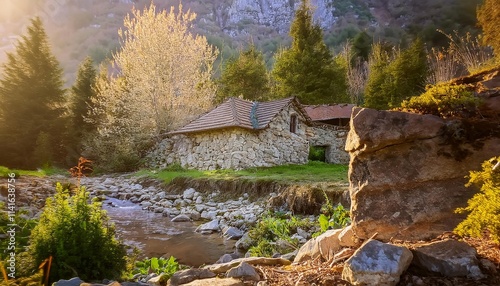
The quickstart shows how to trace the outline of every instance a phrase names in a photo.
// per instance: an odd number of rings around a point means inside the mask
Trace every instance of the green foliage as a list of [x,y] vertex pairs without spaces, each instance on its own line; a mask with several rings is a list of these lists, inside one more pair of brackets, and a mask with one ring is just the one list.
[[115,237],[115,230],[104,210],[101,209],[101,204],[97,202],[89,203],[89,194],[84,187],[74,190],[75,194],[71,195],[69,189],[63,189],[62,185],[57,183],[55,197],[48,198],[38,225],[33,230],[31,236],[31,243],[29,250],[35,261],[34,267],[38,266],[42,261],[50,256],[54,257],[50,275],[52,282],[60,279],[77,276],[84,280],[102,279],[104,277],[111,279],[117,278],[125,268],[125,248]]
[[480,191],[471,198],[468,202],[468,206],[464,208],[457,208],[456,213],[468,213],[467,218],[458,225],[454,231],[458,234],[464,236],[469,236],[479,238],[483,237],[483,231],[487,231],[491,239],[497,243],[500,243],[500,199],[500,172],[499,167],[500,157],[494,157],[489,160],[482,163],[482,171],[471,171],[469,174],[469,180],[466,187],[476,186],[480,186]]
[[0,145],[0,160],[3,164],[13,167],[29,168],[38,167],[32,159],[38,136],[42,132],[50,135],[51,143],[50,148],[54,159],[63,158],[64,152],[62,146],[65,123],[64,113],[65,109],[65,101],[62,76],[62,71],[56,58],[52,55],[46,34],[40,18],[33,18],[27,32],[17,44],[15,52],[7,54],[7,62],[3,64],[3,70],[0,82],[0,136],[1,140]]
[[[4,202],[0,202],[0,209],[2,210],[0,213],[0,233],[7,235],[7,239],[0,239],[0,249],[3,249],[0,253],[0,262],[7,258],[8,253],[7,250],[14,250],[9,248],[15,246],[15,251],[17,255],[26,250],[24,249],[28,246],[30,234],[32,230],[36,225],[38,221],[35,219],[29,219],[27,210],[20,210],[16,208],[12,208]],[[11,230],[11,226],[8,224],[16,224],[15,228],[15,245],[9,245],[9,234],[7,231]],[[15,214],[10,217],[8,211],[10,211]]]
[[86,57],[84,61],[81,64],[78,71],[76,80],[71,89],[71,95],[70,110],[71,118],[70,135],[73,142],[71,142],[76,152],[79,153],[81,141],[84,134],[95,131],[95,124],[84,119],[88,117],[94,107],[93,101],[96,97],[96,84],[97,72],[90,57]]
[[309,157],[308,159],[312,161],[316,161],[325,162],[325,148],[327,147],[319,146],[310,146],[309,153]]
[[345,209],[340,203],[335,206],[332,205],[328,197],[325,192],[325,202],[321,209],[321,213],[318,219],[318,222],[321,230],[313,234],[313,237],[316,237],[330,229],[339,229],[345,227],[351,223],[350,214],[349,210]]
[[304,165],[286,165],[271,167],[266,167],[252,168],[241,170],[219,170],[209,171],[191,170],[180,168],[175,164],[173,168],[169,167],[160,171],[149,171],[143,170],[136,173],[136,175],[145,175],[161,179],[168,183],[175,177],[218,179],[232,180],[238,178],[238,179],[259,180],[266,180],[280,182],[347,182],[348,165],[328,164],[324,162],[315,161],[311,161]]
[[423,90],[428,71],[427,64],[427,59],[422,40],[417,39],[406,49],[402,51],[397,51],[393,60],[387,63],[391,56],[384,51],[381,46],[374,47],[368,80],[365,90],[365,106],[370,108],[383,109],[387,109],[399,107],[402,101],[416,95],[420,94]]
[[33,152],[33,158],[37,165],[37,166],[50,167],[53,157],[51,148],[52,144],[50,139],[50,135],[47,133],[42,131],[38,136],[38,137],[35,144],[35,148]]
[[277,253],[284,253],[291,252],[299,246],[297,240],[290,237],[290,235],[296,232],[298,227],[305,229],[312,228],[312,223],[307,219],[300,219],[294,216],[288,217],[280,217],[272,214],[268,214],[261,219],[253,228],[249,230],[249,236],[254,241],[254,245],[250,247],[249,252],[252,256],[259,256],[270,257]]
[[131,272],[132,276],[136,274],[147,275],[152,273],[159,274],[163,273],[165,277],[161,279],[167,279],[171,277],[174,273],[181,269],[181,265],[176,261],[175,257],[171,256],[168,259],[164,258],[156,258],[158,257],[147,258],[141,261],[136,261],[134,268]]
[[473,92],[465,85],[454,85],[447,83],[443,83],[427,87],[426,92],[421,95],[405,101],[400,106],[405,110],[412,112],[437,115],[445,118],[450,117],[469,117],[477,114],[477,108],[480,103],[479,98],[475,97]]
[[347,97],[346,88],[347,87],[345,72],[332,58],[331,54],[324,42],[321,27],[313,23],[313,14],[309,6],[309,0],[302,0],[300,6],[296,12],[295,17],[291,25],[290,32],[292,39],[292,47],[282,50],[275,55],[276,60],[272,71],[272,75],[275,85],[274,92],[279,97],[286,97],[294,95],[298,97],[301,103],[309,104],[332,103],[343,103]]
[[265,62],[264,61],[262,53],[255,48],[252,44],[248,49],[240,52],[237,58],[232,59],[228,61],[223,69],[221,77],[219,81],[219,87],[216,101],[221,102],[230,97],[241,97],[248,100],[255,101],[263,101],[268,98],[269,88],[269,80]]
[[21,176],[26,176],[43,177],[52,175],[56,174],[63,175],[67,175],[68,171],[63,169],[52,167],[46,167],[35,170],[26,170],[12,169],[2,166],[0,166],[0,178],[6,178],[8,177],[10,173],[14,173],[16,178],[18,178]]
[[498,0],[485,0],[483,4],[477,10],[477,17],[478,23],[481,27],[483,31],[483,37],[484,43],[491,46],[494,50],[497,58],[500,58],[500,39],[498,35],[500,34],[500,10],[498,7]]

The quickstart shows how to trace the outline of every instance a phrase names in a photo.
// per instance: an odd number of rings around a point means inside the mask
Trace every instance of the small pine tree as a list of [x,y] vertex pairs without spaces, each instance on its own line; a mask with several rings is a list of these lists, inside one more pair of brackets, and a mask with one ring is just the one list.
[[291,25],[290,32],[292,39],[292,46],[288,49],[284,49],[276,54],[276,60],[272,72],[272,76],[275,83],[275,88],[274,92],[280,97],[286,97],[294,95],[298,97],[301,103],[310,104],[335,103],[345,103],[349,98],[347,94],[347,83],[345,69],[336,63],[323,40],[323,33],[321,27],[317,24],[313,24],[313,15],[308,0],[302,0],[299,9],[296,11],[294,20]]
[[262,53],[256,50],[255,46],[251,45],[248,49],[240,52],[237,58],[229,60],[223,69],[219,83],[219,88],[216,100],[219,103],[230,97],[238,97],[240,96],[245,99],[255,101],[262,101],[267,99],[269,91],[269,81],[268,74],[263,57]]
[[35,149],[33,153],[33,158],[36,163],[38,167],[50,167],[52,160],[53,162],[53,157],[51,149],[50,135],[47,133],[42,131],[38,136],[35,145]]
[[483,231],[488,231],[491,239],[497,243],[500,243],[500,165],[500,156],[494,157],[487,161],[483,162],[481,171],[471,171],[469,177],[469,181],[466,186],[470,187],[474,185],[480,186],[480,192],[476,194],[468,202],[468,206],[464,208],[460,208],[455,211],[459,213],[469,212],[468,217],[456,227],[455,232],[460,235],[479,238],[483,237]]
[[110,223],[105,211],[101,209],[101,204],[97,202],[89,203],[89,194],[84,187],[75,188],[75,194],[71,195],[69,189],[63,189],[62,185],[58,183],[54,197],[48,198],[38,225],[32,231],[29,252],[34,259],[35,267],[52,255],[53,260],[49,278],[53,281],[61,279],[66,279],[77,276],[84,280],[93,280],[107,278],[116,280],[125,268],[125,258],[126,252],[124,246],[116,239],[114,226]]

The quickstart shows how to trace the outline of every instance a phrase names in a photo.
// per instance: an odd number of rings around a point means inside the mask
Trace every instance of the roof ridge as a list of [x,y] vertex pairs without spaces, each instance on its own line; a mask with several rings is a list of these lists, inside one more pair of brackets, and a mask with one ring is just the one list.
[[238,118],[238,114],[236,109],[235,102],[236,98],[235,97],[231,97],[230,99],[230,103],[229,103],[231,110],[233,119],[233,123],[236,125],[240,125],[240,122]]

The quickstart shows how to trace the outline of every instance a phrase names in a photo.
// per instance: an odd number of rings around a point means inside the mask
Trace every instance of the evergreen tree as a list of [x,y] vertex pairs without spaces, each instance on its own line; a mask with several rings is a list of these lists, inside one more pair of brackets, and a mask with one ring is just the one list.
[[63,153],[62,146],[65,122],[63,117],[64,113],[65,92],[63,88],[62,71],[59,63],[51,52],[46,33],[39,18],[33,18],[27,30],[27,34],[22,36],[16,47],[15,53],[7,53],[8,60],[3,66],[3,74],[0,80],[0,149],[0,165],[6,165],[14,167],[36,167],[32,158],[37,140],[42,131],[44,138],[50,138],[50,144],[42,144],[46,146],[50,146],[50,150],[44,150],[48,158],[62,158]]
[[423,43],[419,38],[412,43],[410,47],[402,51],[396,51],[394,60],[390,61],[390,57],[379,44],[375,46],[372,55],[372,62],[370,65],[370,72],[367,85],[365,91],[365,106],[378,109],[387,109],[399,107],[402,101],[418,95],[424,91],[424,87],[428,72],[427,63],[427,59]]
[[95,100],[97,92],[96,89],[96,84],[97,72],[90,57],[87,57],[82,63],[79,68],[75,83],[71,89],[71,95],[70,112],[71,116],[70,129],[70,141],[73,146],[74,151],[79,153],[80,149],[79,146],[84,135],[95,131],[95,124],[85,119],[93,108],[93,99]]
[[478,7],[477,14],[478,23],[481,27],[483,31],[483,38],[485,43],[493,48],[495,53],[496,57],[499,58],[500,52],[500,7],[498,4],[498,0],[485,0],[482,6]]
[[309,6],[309,0],[303,0],[299,8],[296,12],[294,20],[291,25],[290,32],[292,39],[292,45],[290,48],[281,50],[276,56],[276,61],[272,73],[273,79],[275,82],[275,93],[280,97],[285,97],[293,95],[297,96],[302,103],[311,104],[342,102],[348,100],[347,91],[346,78],[342,68],[336,65],[330,52],[324,42],[321,27],[313,22],[313,14]]
[[371,50],[373,40],[372,39],[365,31],[362,31],[355,36],[353,40],[352,45],[354,59],[358,59],[362,61],[367,61],[369,57]]
[[217,102],[222,102],[226,98],[235,96],[254,101],[261,101],[267,99],[269,91],[269,82],[268,75],[262,53],[256,50],[255,46],[251,45],[248,49],[240,52],[238,57],[230,60],[228,62],[223,69],[219,83],[219,87],[217,97]]

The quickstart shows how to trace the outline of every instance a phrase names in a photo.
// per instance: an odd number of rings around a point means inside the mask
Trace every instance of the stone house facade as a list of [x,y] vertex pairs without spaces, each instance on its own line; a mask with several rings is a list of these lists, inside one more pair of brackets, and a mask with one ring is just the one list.
[[268,102],[253,102],[236,98],[231,98],[211,111],[183,127],[170,133],[149,156],[150,165],[160,168],[179,163],[182,167],[203,170],[228,169],[242,169],[252,167],[261,167],[288,164],[304,164],[308,162],[309,148],[311,144],[327,146],[329,163],[347,163],[349,158],[344,148],[347,131],[323,124],[315,124],[303,107],[294,97]]

